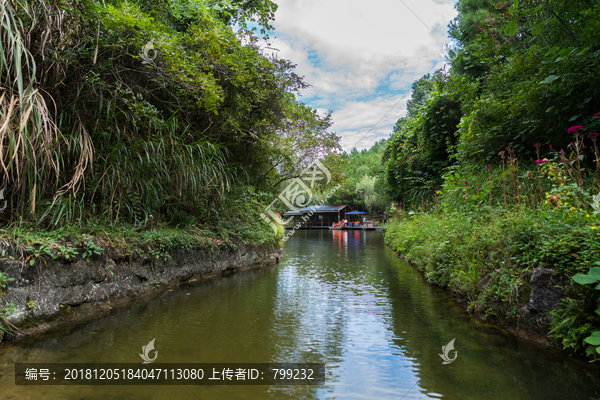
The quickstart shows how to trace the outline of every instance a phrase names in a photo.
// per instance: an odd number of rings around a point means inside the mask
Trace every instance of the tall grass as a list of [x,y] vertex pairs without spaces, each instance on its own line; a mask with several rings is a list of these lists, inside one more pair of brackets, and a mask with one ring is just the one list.
[[[76,190],[83,180],[85,171],[92,158],[92,146],[90,138],[82,125],[68,137],[60,132],[52,116],[48,102],[53,103],[52,97],[40,87],[40,76],[49,72],[38,70],[35,58],[44,58],[46,47],[56,33],[62,31],[62,12],[50,2],[11,0],[0,0],[0,182],[7,191],[11,209],[20,209],[22,215],[26,203],[33,214],[40,199],[49,191],[56,193]],[[71,171],[65,171],[67,165],[71,164],[68,158],[74,155],[79,156]],[[36,49],[36,57],[32,53],[32,46]]]
[[[0,47],[0,182],[10,202],[10,209],[0,217],[16,220],[18,215],[52,226],[82,220],[89,215],[101,216],[113,222],[120,219],[135,224],[145,224],[160,214],[179,223],[202,209],[221,202],[220,196],[230,189],[233,177],[226,148],[208,140],[197,127],[175,117],[176,112],[163,122],[159,111],[144,99],[155,72],[138,63],[132,66],[127,47],[109,47],[112,54],[125,60],[122,65],[101,58],[102,45],[98,45],[101,23],[88,24],[86,11],[74,12],[77,2],[0,0],[1,20]],[[69,47],[95,47],[93,59],[86,65],[69,64],[51,52]],[[95,41],[91,42],[89,33],[93,27]],[[109,77],[100,75],[97,70],[110,72]],[[134,93],[129,87],[140,90]]]

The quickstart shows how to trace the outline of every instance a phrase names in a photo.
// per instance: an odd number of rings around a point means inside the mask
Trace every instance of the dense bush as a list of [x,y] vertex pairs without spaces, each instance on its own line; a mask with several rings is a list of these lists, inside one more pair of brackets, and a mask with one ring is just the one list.
[[258,193],[276,193],[277,185],[292,178],[314,159],[337,152],[339,138],[326,130],[331,122],[295,99],[294,94],[306,86],[290,62],[265,55],[253,33],[239,27],[254,19],[267,27],[276,7],[272,2],[232,2],[218,9],[207,6],[221,2],[171,1],[146,2],[74,0],[70,1],[8,0],[0,3],[2,18],[0,45],[5,49],[0,56],[0,84],[6,92],[1,97],[0,145],[5,149],[0,156],[0,184],[10,205],[0,216],[1,222],[15,222],[21,218],[54,227],[92,217],[102,218],[108,223],[122,223],[140,226],[157,219],[172,226],[179,224],[239,224],[239,220],[254,221],[259,218],[255,208],[250,207],[250,214],[236,214],[239,199],[255,206]]
[[[444,187],[422,210],[398,211],[398,220],[391,223],[386,234],[386,241],[396,252],[417,265],[431,283],[446,287],[473,310],[484,315],[495,315],[503,320],[517,317],[519,309],[529,301],[529,281],[534,268],[544,267],[569,277],[588,273],[600,263],[600,210],[597,175],[590,172],[577,156],[585,150],[582,137],[571,148],[571,154],[560,152],[551,159],[539,159],[532,170],[526,171],[523,166],[519,166],[510,148],[503,153],[502,164],[479,171],[471,169],[457,170],[447,175]],[[593,311],[597,308],[598,292],[589,287],[572,284],[566,288],[566,296],[553,314],[550,334],[565,347],[577,352],[584,350],[597,357],[593,340],[585,342],[590,335],[600,327],[600,315]]]

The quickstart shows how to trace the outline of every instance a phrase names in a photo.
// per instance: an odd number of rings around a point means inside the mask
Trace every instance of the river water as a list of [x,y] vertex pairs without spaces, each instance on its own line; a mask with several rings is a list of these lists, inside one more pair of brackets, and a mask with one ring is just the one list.
[[[381,232],[301,230],[283,244],[285,256],[277,267],[240,273],[168,292],[148,302],[119,310],[84,326],[75,327],[22,343],[0,347],[0,399],[337,399],[422,399],[433,398],[456,399],[600,399],[600,367],[560,352],[517,339],[509,333],[475,320],[456,305],[446,292],[428,285],[414,268],[402,262],[386,247]],[[141,363],[140,350],[154,337],[160,363],[220,363],[325,362],[327,369],[327,382],[320,386],[15,386],[14,362]],[[439,353],[454,338],[456,360],[445,366]]]

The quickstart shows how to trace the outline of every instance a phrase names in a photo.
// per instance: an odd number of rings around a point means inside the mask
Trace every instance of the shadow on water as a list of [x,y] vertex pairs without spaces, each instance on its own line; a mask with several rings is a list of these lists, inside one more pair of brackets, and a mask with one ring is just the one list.
[[[5,399],[143,399],[147,398],[218,399],[402,399],[446,398],[451,399],[581,399],[600,398],[597,366],[573,359],[560,352],[519,340],[507,332],[480,323],[462,311],[444,291],[427,285],[415,269],[400,261],[384,245],[381,232],[301,230],[283,244],[286,254],[278,267],[246,272],[174,290],[146,303],[119,310],[90,324],[55,333],[19,345],[0,347],[0,398]],[[14,362],[121,362],[140,363],[141,347],[154,338],[160,363],[196,362],[326,362],[328,375],[327,384],[320,387],[218,386],[14,386]],[[444,366],[439,355],[443,346],[453,339],[459,355],[453,363]]]

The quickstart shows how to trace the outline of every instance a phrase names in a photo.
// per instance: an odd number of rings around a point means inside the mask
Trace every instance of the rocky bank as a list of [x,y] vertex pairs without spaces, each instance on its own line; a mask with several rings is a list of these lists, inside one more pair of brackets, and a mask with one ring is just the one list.
[[243,244],[232,246],[223,244],[203,249],[190,250],[182,249],[158,257],[147,249],[139,247],[125,254],[119,248],[105,247],[103,253],[86,259],[81,259],[82,249],[78,250],[79,256],[69,261],[60,258],[54,259],[48,255],[38,257],[33,265],[23,259],[5,258],[0,259],[0,272],[6,277],[12,278],[2,296],[2,308],[11,303],[15,306],[5,319],[20,329],[22,333],[8,334],[0,331],[0,340],[17,339],[25,335],[47,331],[58,327],[87,321],[108,312],[111,308],[121,306],[142,297],[152,298],[152,295],[179,284],[212,278],[242,270],[262,267],[276,264],[281,256],[278,245],[262,246]]

